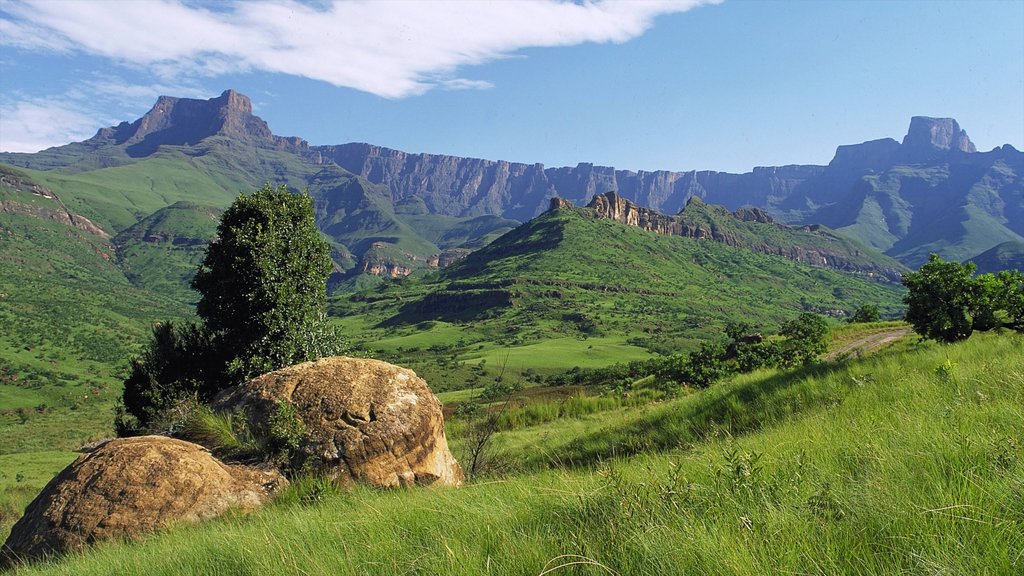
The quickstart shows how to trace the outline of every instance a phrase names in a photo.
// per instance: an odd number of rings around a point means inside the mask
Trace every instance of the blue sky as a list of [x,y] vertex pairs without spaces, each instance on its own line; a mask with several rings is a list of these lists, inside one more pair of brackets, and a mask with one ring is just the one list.
[[912,2],[625,1],[619,2],[350,2],[277,0],[265,2],[0,0],[0,151],[32,151],[90,137],[98,128],[141,117],[160,94],[211,99],[230,87],[250,96],[257,112],[278,135],[299,136],[317,145],[362,141],[404,150],[563,166],[586,162],[635,170],[750,170],[753,166],[829,162],[836,146],[885,137],[902,138],[913,115],[955,117],[982,151],[1007,143],[1024,150],[1024,1]]

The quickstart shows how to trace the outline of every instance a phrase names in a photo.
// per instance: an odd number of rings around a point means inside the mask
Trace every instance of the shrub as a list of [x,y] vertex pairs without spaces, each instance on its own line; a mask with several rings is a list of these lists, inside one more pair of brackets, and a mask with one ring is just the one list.
[[878,306],[873,304],[864,304],[859,307],[847,321],[851,324],[858,323],[868,323],[880,321],[881,315]]

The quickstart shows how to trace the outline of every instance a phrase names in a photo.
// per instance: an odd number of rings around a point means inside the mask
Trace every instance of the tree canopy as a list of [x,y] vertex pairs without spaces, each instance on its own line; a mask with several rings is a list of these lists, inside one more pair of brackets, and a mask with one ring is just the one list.
[[309,196],[292,194],[284,187],[274,188],[268,185],[253,194],[240,196],[222,215],[217,238],[210,247],[191,285],[202,295],[197,305],[197,313],[213,340],[213,344],[225,357],[229,374],[234,380],[244,380],[271,370],[318,356],[325,351],[324,322],[326,299],[326,280],[332,269],[328,246],[315,226],[312,202]]
[[989,330],[1001,325],[1019,328],[1024,327],[1024,274],[1018,271],[1005,271],[998,274],[985,274],[975,277],[975,264],[948,262],[932,253],[929,260],[915,272],[905,275],[902,282],[909,290],[903,301],[908,306],[905,318],[919,335],[942,342],[953,342],[966,339],[976,330]]

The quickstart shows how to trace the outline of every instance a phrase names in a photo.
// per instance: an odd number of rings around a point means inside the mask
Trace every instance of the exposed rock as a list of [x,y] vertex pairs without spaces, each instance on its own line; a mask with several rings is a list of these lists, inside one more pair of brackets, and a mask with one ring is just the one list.
[[970,153],[976,152],[976,147],[967,136],[966,131],[962,130],[956,120],[951,118],[933,118],[921,116],[916,116],[911,119],[910,126],[902,144],[901,151],[904,160],[916,162],[930,160],[944,153],[955,151]]
[[459,485],[464,477],[462,471],[448,449],[440,403],[427,386],[413,371],[376,360],[344,357],[332,357],[300,364],[269,373],[219,395],[213,403],[217,410],[242,411],[256,433],[264,431],[269,417],[281,402],[292,403],[308,431],[308,441],[303,449],[308,456],[320,461],[325,471],[343,482],[362,482],[381,487],[409,486],[415,484]]
[[733,212],[733,216],[742,221],[757,222],[767,224],[771,224],[775,222],[771,215],[759,208],[753,207],[744,207]]
[[828,167],[832,171],[840,170],[842,171],[851,170],[859,174],[866,170],[877,171],[885,169],[892,165],[894,156],[900,148],[900,144],[892,138],[885,138],[852,145],[842,145],[837,148],[834,156]]
[[194,522],[214,517],[231,508],[246,510],[258,508],[288,482],[278,472],[223,464],[201,446],[160,435],[111,440],[77,459],[54,478],[27,508],[24,515],[14,526],[3,548],[3,563],[74,551],[94,542],[115,538],[134,538],[179,522]]
[[274,136],[265,121],[252,114],[252,104],[248,97],[232,90],[226,90],[219,97],[205,100],[160,96],[154,106],[141,118],[132,123],[123,122],[116,127],[100,129],[91,141],[101,141],[111,139],[118,145],[126,144],[129,155],[137,157],[149,155],[160,145],[193,145],[210,136],[221,136],[263,148],[278,149],[308,155],[308,144],[299,138]]

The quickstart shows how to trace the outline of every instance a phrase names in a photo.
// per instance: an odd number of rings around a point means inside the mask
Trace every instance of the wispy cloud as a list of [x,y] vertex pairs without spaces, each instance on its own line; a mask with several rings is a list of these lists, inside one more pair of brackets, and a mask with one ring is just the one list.
[[192,82],[137,84],[111,73],[94,73],[61,95],[41,96],[15,91],[0,93],[0,152],[35,152],[49,147],[83,140],[93,135],[99,127],[112,124],[124,119],[110,116],[110,109],[122,110],[127,113],[141,115],[153,104],[154,95],[165,94],[186,97],[201,97],[208,92]]
[[128,1],[97,1],[7,0],[0,11],[0,42],[13,47],[60,52],[78,52],[107,58],[127,66],[141,67],[160,78],[205,77],[257,70],[305,77],[390,98],[400,98],[421,94],[437,86],[446,89],[485,89],[492,86],[489,81],[458,77],[460,69],[513,55],[523,48],[566,46],[584,43],[623,43],[644,33],[659,15],[686,10],[716,0],[616,0],[573,2],[546,0],[491,2],[394,0],[386,2],[348,1],[305,3],[294,0],[244,1],[200,3],[174,0]]
[[36,101],[21,101],[0,105],[0,118],[2,122],[0,129],[0,150],[11,152],[35,152],[57,144],[83,140],[96,132],[96,116],[71,102],[60,100],[38,100]]

